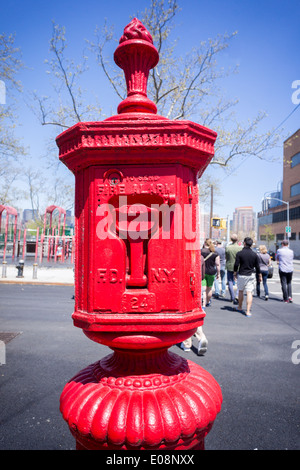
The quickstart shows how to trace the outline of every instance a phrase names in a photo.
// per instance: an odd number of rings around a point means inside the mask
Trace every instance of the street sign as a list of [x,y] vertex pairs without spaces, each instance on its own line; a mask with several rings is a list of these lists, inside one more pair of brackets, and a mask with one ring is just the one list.
[[291,233],[291,226],[286,226],[285,229],[286,234],[287,233]]

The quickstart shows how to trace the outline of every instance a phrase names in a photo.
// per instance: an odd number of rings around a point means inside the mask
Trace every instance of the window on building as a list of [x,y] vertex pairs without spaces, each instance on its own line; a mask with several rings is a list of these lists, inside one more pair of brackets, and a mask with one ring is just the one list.
[[[278,212],[272,214],[272,219],[271,223],[274,223],[287,221],[287,210],[282,211]],[[291,220],[295,220],[300,218],[300,206],[299,206],[289,209],[289,219]]]
[[[285,239],[288,239],[287,234],[283,233],[279,233],[281,234],[276,234],[276,241],[281,241]],[[294,232],[292,232],[290,238],[289,236],[289,240],[296,240],[296,233]]]
[[300,152],[299,152],[293,156],[291,160],[291,166],[292,168],[299,164],[300,164]]
[[291,197],[296,196],[300,194],[300,182],[298,183],[297,183],[291,186],[290,191],[290,193]]
[[300,217],[300,206],[297,206],[297,207],[290,209],[290,219],[292,220],[299,219]]
[[267,214],[269,215],[263,215],[260,217],[258,217],[258,225],[267,225],[272,223],[273,222],[272,218],[272,214]]
[[283,222],[287,220],[287,210],[282,211],[273,213],[273,223]]

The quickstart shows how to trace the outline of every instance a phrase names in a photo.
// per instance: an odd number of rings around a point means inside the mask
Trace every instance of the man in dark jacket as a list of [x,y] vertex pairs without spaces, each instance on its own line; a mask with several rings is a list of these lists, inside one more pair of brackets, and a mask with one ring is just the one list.
[[244,248],[237,253],[235,262],[234,267],[234,275],[235,281],[237,278],[238,298],[238,306],[237,311],[242,312],[242,307],[244,295],[244,290],[247,294],[246,305],[246,316],[251,316],[251,309],[253,298],[253,294],[255,283],[255,271],[261,278],[261,274],[259,266],[259,259],[257,255],[251,248],[253,241],[249,236],[244,239]]

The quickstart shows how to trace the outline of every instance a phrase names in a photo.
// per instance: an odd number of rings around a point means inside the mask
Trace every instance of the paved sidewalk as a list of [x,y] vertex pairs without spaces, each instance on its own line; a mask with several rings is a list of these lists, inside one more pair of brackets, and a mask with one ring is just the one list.
[[1,277],[2,275],[2,271],[0,271],[0,283],[9,284],[14,284],[18,283],[23,284],[41,284],[62,285],[69,286],[74,285],[74,272],[72,266],[64,266],[56,267],[58,266],[38,267],[37,270],[37,279],[33,279],[33,265],[27,265],[25,264],[23,272],[24,278],[17,278],[18,272],[15,264],[13,265],[7,265],[6,276],[5,278]]
[[[62,285],[69,286],[74,285],[74,275],[73,266],[64,265],[59,263],[48,266],[38,266],[37,271],[37,279],[33,279],[33,261],[31,260],[27,264],[25,263],[23,274],[24,278],[17,278],[18,272],[16,268],[17,262],[13,264],[8,264],[5,278],[2,277],[2,264],[0,264],[0,283],[9,284],[13,283],[32,284],[41,284]],[[293,284],[300,282],[300,260],[294,260],[295,273],[294,271]],[[274,278],[267,281],[272,291],[272,285],[277,280],[279,280],[276,263],[274,261]],[[282,296],[280,289],[277,289],[279,298]]]

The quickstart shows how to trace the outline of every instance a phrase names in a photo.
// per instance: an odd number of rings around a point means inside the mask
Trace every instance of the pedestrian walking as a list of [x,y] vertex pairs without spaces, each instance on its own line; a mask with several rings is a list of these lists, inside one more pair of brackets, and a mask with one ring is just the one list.
[[220,291],[219,280],[215,278],[214,285],[215,294],[215,298],[224,297],[226,293],[226,282],[225,275],[226,273],[225,268],[226,264],[225,249],[222,245],[222,242],[218,239],[215,243],[215,250],[218,255],[219,255],[220,259],[220,273],[221,289],[221,293]]
[[238,238],[236,234],[231,234],[231,244],[227,245],[225,250],[225,254],[226,262],[225,268],[227,271],[227,276],[228,288],[230,296],[230,301],[235,304],[239,303],[234,292],[234,282],[235,284],[234,275],[234,265],[237,253],[242,250],[242,246],[238,245]]
[[238,308],[235,309],[242,313],[243,312],[242,307],[244,296],[244,292],[246,292],[246,311],[245,315],[248,317],[251,316],[251,308],[253,299],[253,295],[255,282],[255,271],[259,275],[261,281],[261,276],[258,255],[251,248],[253,241],[249,236],[244,239],[244,245],[243,249],[236,254],[236,258],[234,266],[234,278],[237,279],[238,297]]
[[[212,293],[213,284],[214,284],[215,277],[219,278],[220,272],[220,259],[219,255],[215,252],[215,247],[211,239],[206,239],[204,243],[203,247],[201,251],[201,258],[204,265],[202,269],[202,300],[203,310],[205,310],[206,306],[210,305]],[[208,341],[203,331],[203,326],[198,327],[196,333],[194,334],[199,342],[198,341],[198,346],[197,355],[203,355],[207,352]],[[191,351],[192,341],[192,336],[181,343],[181,348],[186,352]]]
[[267,282],[269,269],[269,266],[271,266],[271,258],[269,254],[265,245],[260,245],[259,248],[259,252],[258,254],[261,277],[257,272],[256,275],[256,292],[258,297],[260,297],[261,289],[260,291],[261,278],[264,287],[265,297],[266,302],[269,298],[269,294]]
[[283,240],[281,243],[281,248],[277,250],[276,257],[277,262],[279,270],[279,274],[283,296],[283,301],[286,303],[292,302],[292,286],[293,266],[294,252],[289,248],[289,244],[288,240]]
[[[197,351],[198,355],[204,355],[207,350],[208,341],[203,331],[203,327],[201,326],[202,327],[198,327],[194,335],[198,341],[198,349]],[[183,341],[180,346],[185,352],[189,352],[191,351],[192,341],[192,337],[190,337]],[[204,258],[201,254],[201,272],[202,282],[205,276],[205,263]]]
[[202,248],[201,253],[204,258],[205,264],[205,274],[204,278],[202,282],[203,304],[204,307],[209,306],[211,303],[212,291],[215,279],[219,280],[220,274],[220,257],[216,251],[215,247],[211,239],[206,239]]

